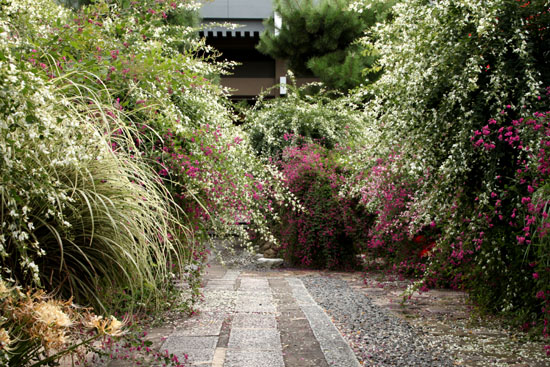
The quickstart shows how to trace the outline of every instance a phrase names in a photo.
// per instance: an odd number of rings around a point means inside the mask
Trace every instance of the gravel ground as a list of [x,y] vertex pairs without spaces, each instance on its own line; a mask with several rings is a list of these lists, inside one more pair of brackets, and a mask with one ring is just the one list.
[[394,316],[378,306],[373,304],[370,298],[353,291],[344,280],[325,276],[310,276],[300,278],[312,296],[319,305],[324,308],[337,327],[350,344],[360,362],[366,366],[375,366],[379,367],[392,366],[405,366],[410,367],[417,366],[428,367],[451,366],[454,364],[445,355],[445,350],[428,349],[425,342],[414,330],[409,324]]

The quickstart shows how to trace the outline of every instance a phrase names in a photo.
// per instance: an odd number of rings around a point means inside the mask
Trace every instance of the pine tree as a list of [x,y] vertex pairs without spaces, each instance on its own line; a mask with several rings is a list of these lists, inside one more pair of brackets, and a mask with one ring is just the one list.
[[355,41],[364,36],[366,31],[378,22],[386,19],[389,10],[395,1],[374,2],[360,13],[349,8],[350,0],[275,0],[274,7],[275,11],[282,18],[282,27],[275,32],[274,18],[270,18],[266,23],[266,30],[262,33],[258,47],[260,51],[275,58],[286,59],[291,70],[300,76],[317,76],[329,87],[345,91],[366,82],[372,82],[378,77],[379,73],[374,71],[365,77],[363,70],[373,70],[377,58],[374,53],[364,52]]

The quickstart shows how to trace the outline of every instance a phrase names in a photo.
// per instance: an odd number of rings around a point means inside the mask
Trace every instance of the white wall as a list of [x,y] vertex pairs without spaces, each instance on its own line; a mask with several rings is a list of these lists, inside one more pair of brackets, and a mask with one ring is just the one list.
[[239,19],[263,19],[268,18],[273,14],[272,5],[272,0],[218,0],[208,1],[202,0],[203,4],[200,13],[203,18]]

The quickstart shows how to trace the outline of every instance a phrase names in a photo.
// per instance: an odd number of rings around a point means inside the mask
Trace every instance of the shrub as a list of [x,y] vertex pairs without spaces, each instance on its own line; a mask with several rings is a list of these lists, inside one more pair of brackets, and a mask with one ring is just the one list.
[[403,156],[396,152],[384,158],[378,158],[367,167],[356,173],[352,180],[356,183],[348,187],[351,191],[345,194],[349,197],[358,197],[360,205],[364,206],[364,210],[372,217],[372,225],[367,229],[365,248],[368,256],[366,260],[371,264],[378,257],[385,258],[387,265],[392,265],[394,270],[404,274],[419,276],[423,275],[427,258],[431,253],[436,238],[435,223],[429,225],[419,229],[411,228],[411,221],[417,214],[413,212],[415,193],[429,174],[419,176],[414,167],[410,165],[410,157]]
[[[549,195],[547,179],[549,172],[550,123],[547,110],[530,114],[521,109],[515,109],[509,105],[501,113],[472,135],[471,140],[479,153],[480,160],[492,168],[482,180],[489,183],[494,182],[492,175],[496,175],[496,184],[490,193],[481,192],[475,207],[477,215],[485,219],[486,224],[482,229],[476,249],[480,253],[474,259],[475,268],[469,280],[471,288],[477,291],[472,296],[484,307],[517,314],[520,320],[541,331],[547,339],[549,335],[546,325],[549,321],[550,269],[548,241],[548,211]],[[507,277],[506,285],[496,281],[496,277]],[[540,96],[548,108],[549,87],[546,96]]]
[[361,135],[362,114],[357,110],[358,104],[354,99],[345,97],[323,90],[311,95],[307,93],[308,87],[297,88],[289,84],[287,97],[271,100],[261,100],[246,116],[245,129],[250,137],[250,143],[259,156],[279,158],[284,148],[303,143],[316,143],[328,148],[333,148],[339,145],[360,141]]
[[[259,180],[266,189],[274,190],[269,194],[271,199],[285,200],[273,170],[254,157],[241,129],[233,125],[226,94],[215,81],[227,65],[215,62],[212,58],[202,57],[208,49],[203,40],[196,39],[197,29],[186,23],[186,15],[196,10],[198,4],[192,0],[167,3],[154,1],[138,2],[109,2],[110,7],[100,6],[82,9],[74,20],[63,29],[77,42],[56,44],[55,38],[43,40],[41,44],[55,44],[46,50],[68,70],[81,68],[100,77],[101,82],[112,91],[106,102],[114,105],[126,119],[127,126],[131,127],[139,152],[149,160],[174,198],[185,207],[188,226],[193,229],[195,235],[205,237],[208,232],[215,232],[220,236],[236,234],[246,238],[246,232],[235,223],[247,221],[270,240],[263,217],[271,215],[266,194],[265,201],[254,198],[254,183]],[[84,77],[77,81],[93,89],[96,82]],[[238,205],[227,205],[227,200],[235,198],[234,190],[239,190]],[[80,54],[94,62],[79,63]],[[63,55],[71,55],[70,60],[63,62]],[[98,46],[94,39],[100,39],[105,42]]]
[[[45,0],[39,3],[10,2],[2,4],[1,101],[0,106],[1,122],[0,148],[2,152],[2,211],[1,262],[3,276],[25,285],[44,286],[51,290],[57,290],[67,297],[74,296],[76,301],[106,308],[113,299],[107,290],[116,289],[132,294],[130,307],[137,305],[156,307],[163,305],[173,271],[186,271],[191,281],[198,274],[183,268],[196,262],[195,244],[188,229],[182,226],[178,217],[182,216],[147,161],[141,157],[134,142],[137,132],[129,122],[129,111],[121,111],[116,100],[100,81],[101,74],[95,55],[88,55],[76,46],[71,49],[59,39],[57,25],[66,21],[76,25],[63,28],[68,32],[74,28],[75,39],[69,44],[83,46],[90,42],[82,33],[91,38],[90,29],[78,31],[79,25],[66,10]],[[167,269],[168,264],[179,265],[174,269]]]
[[[189,303],[197,299],[199,280],[205,257],[204,238],[213,228],[220,235],[231,233],[246,235],[237,222],[250,222],[267,240],[274,240],[267,230],[266,219],[272,211],[270,201],[288,201],[276,172],[253,155],[242,131],[233,126],[223,90],[210,80],[223,72],[223,67],[197,55],[206,46],[194,36],[196,29],[182,24],[181,13],[196,11],[197,3],[185,0],[168,3],[153,1],[136,2],[120,1],[99,2],[72,12],[46,0],[38,2],[14,1],[2,2],[2,76],[2,91],[7,97],[1,105],[2,118],[10,122],[2,125],[2,149],[8,158],[2,163],[14,168],[10,175],[3,169],[5,180],[2,211],[11,219],[4,224],[9,229],[4,236],[3,274],[25,284],[43,285],[75,296],[77,301],[97,304],[116,299],[123,308],[135,304],[158,306],[165,303],[171,277],[178,273],[187,279]],[[225,205],[230,197],[236,205]]]
[[188,219],[196,230],[211,231],[217,236],[238,236],[250,246],[247,228],[253,229],[264,241],[275,242],[267,226],[270,220],[276,220],[273,210],[275,205],[287,204],[294,206],[295,201],[290,193],[285,189],[281,178],[275,167],[257,158],[253,153],[247,141],[247,136],[237,128],[231,141],[227,132],[231,128],[223,128],[207,125],[193,132],[190,139],[182,144],[175,135],[169,132],[163,137],[163,141],[153,150],[160,165],[159,173],[181,207],[186,211]]
[[[1,111],[4,124],[0,137],[0,145],[2,152],[2,199],[0,208],[4,219],[2,226],[2,272],[6,277],[15,279],[21,284],[43,285],[51,289],[60,288],[66,297],[73,296],[80,302],[99,304],[111,297],[97,291],[101,286],[148,290],[138,302],[160,302],[162,285],[158,282],[168,277],[167,269],[156,265],[174,261],[184,261],[184,249],[178,239],[168,243],[164,239],[186,229],[179,226],[168,205],[169,196],[157,184],[155,175],[142,161],[123,152],[114,152],[110,147],[126,139],[123,135],[111,135],[116,120],[111,124],[97,105],[74,105],[72,101],[60,94],[55,83],[44,83],[24,66],[22,71],[7,56],[11,71],[3,80],[2,87],[5,92]],[[17,86],[26,84],[24,90]]]
[[356,201],[342,197],[338,190],[345,180],[346,168],[337,162],[337,151],[332,152],[315,144],[308,144],[300,147],[286,147],[281,158],[277,163],[291,192],[300,200],[303,210],[297,211],[290,208],[280,207],[280,214],[282,222],[276,234],[280,237],[282,255],[289,263],[300,266],[319,268],[354,268],[357,264],[357,257],[362,245],[362,241],[370,223],[369,218],[358,207]]
[[[423,281],[416,284],[443,284],[467,287],[472,297],[491,310],[508,312],[530,322],[544,318],[546,308],[541,311],[543,293],[535,292],[534,284],[542,275],[528,267],[528,258],[532,264],[546,263],[546,257],[535,251],[544,240],[545,232],[537,232],[537,245],[525,243],[529,240],[521,228],[528,228],[531,237],[535,233],[531,227],[539,222],[544,210],[525,206],[536,199],[528,195],[526,183],[536,177],[545,178],[547,172],[535,170],[532,162],[526,172],[523,161],[545,158],[528,153],[543,139],[529,127],[520,128],[511,123],[510,134],[520,141],[534,134],[536,138],[528,144],[529,148],[506,145],[493,137],[495,127],[508,129],[510,123],[497,122],[487,123],[493,117],[506,115],[519,126],[519,117],[534,116],[535,111],[546,111],[547,107],[537,98],[548,79],[548,46],[549,28],[542,25],[548,18],[548,2],[491,0],[487,1],[408,1],[394,6],[395,21],[378,27],[375,46],[381,52],[379,61],[385,72],[378,82],[360,92],[365,97],[373,97],[365,108],[373,129],[378,128],[378,150],[368,162],[391,155],[399,146],[399,155],[407,158],[409,166],[418,167],[405,180],[405,187],[414,187],[409,203],[399,216],[407,223],[410,238],[434,223],[438,242],[429,259]],[[521,215],[528,225],[520,224],[509,219]],[[540,203],[544,203],[545,191],[533,191],[541,195]],[[529,178],[518,177],[518,169]],[[395,186],[403,187],[399,177]],[[525,242],[518,244],[517,236]],[[508,282],[497,282],[504,277]],[[364,181],[359,187],[368,186]]]

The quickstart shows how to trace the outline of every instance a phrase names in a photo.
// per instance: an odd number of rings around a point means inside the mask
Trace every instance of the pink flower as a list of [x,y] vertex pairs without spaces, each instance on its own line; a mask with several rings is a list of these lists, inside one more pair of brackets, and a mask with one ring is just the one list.
[[535,273],[532,274],[533,278],[537,280],[539,279],[539,274],[535,272]]

